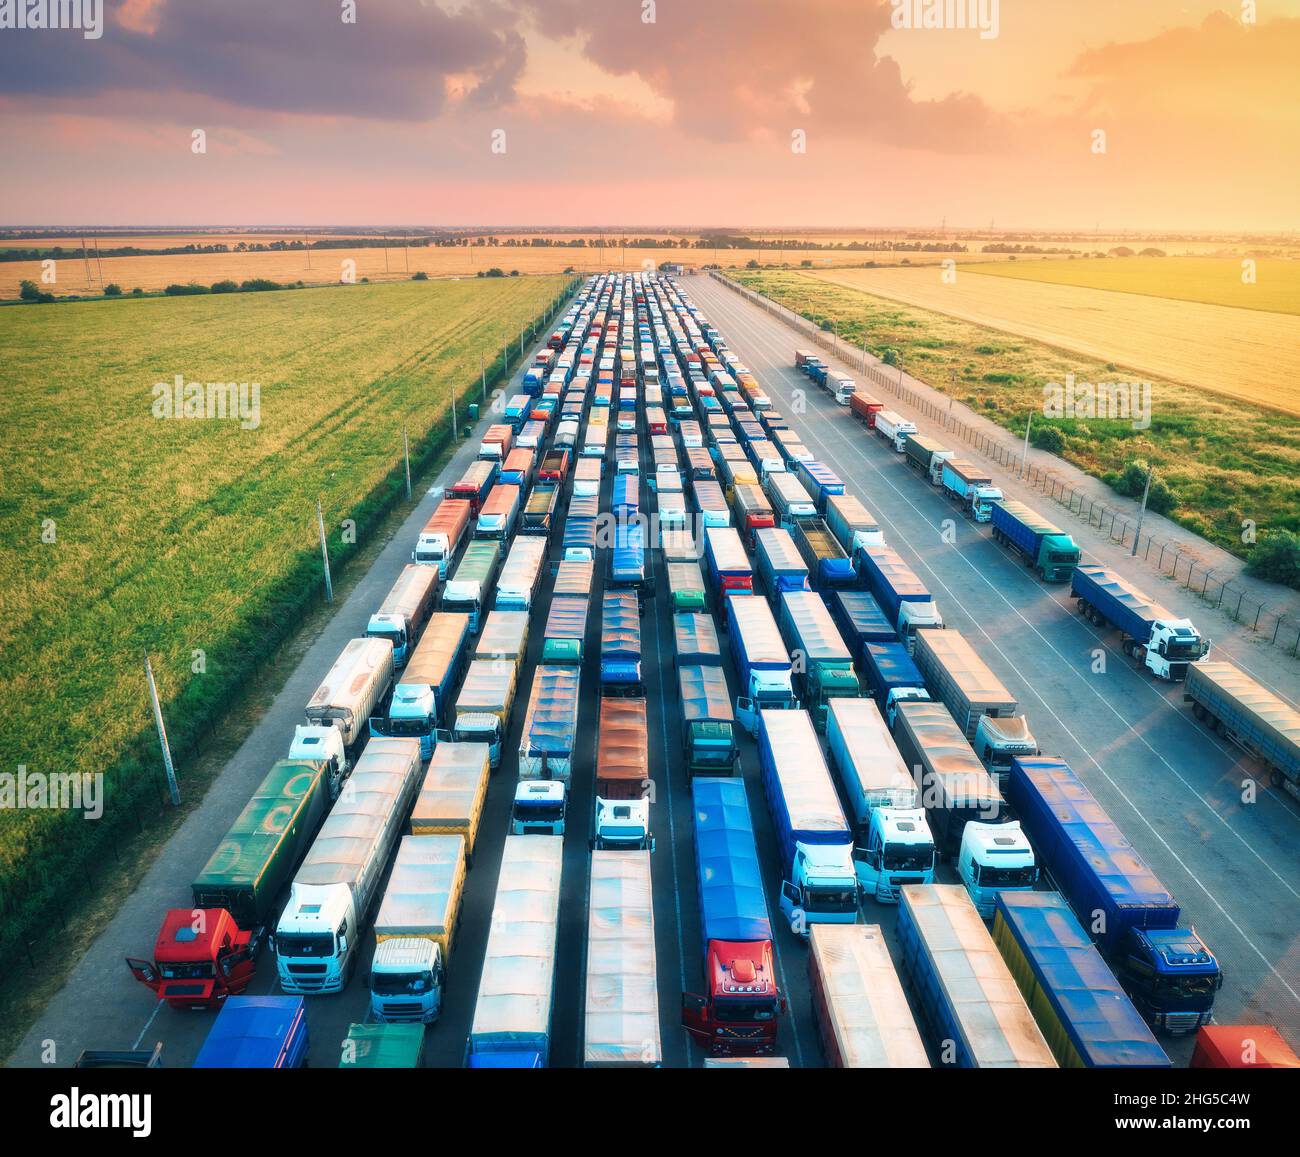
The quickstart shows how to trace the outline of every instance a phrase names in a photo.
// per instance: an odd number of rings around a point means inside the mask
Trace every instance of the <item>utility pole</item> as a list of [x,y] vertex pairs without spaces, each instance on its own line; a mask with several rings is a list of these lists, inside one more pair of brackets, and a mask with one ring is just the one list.
[[158,734],[169,791],[173,806],[179,806],[180,800],[179,790],[162,713],[150,660],[146,650],[145,655],[145,670],[153,714]]
[[317,519],[321,545],[325,586],[327,602],[332,603],[333,599],[332,584],[328,552],[328,548],[320,496],[318,496],[317,505]]
[[1131,556],[1136,556],[1146,509],[1153,472],[1153,466],[1149,465],[1145,482]]
[[104,281],[102,271],[102,263],[100,257],[97,235],[94,239],[94,243],[96,259],[96,266],[101,287],[104,285]]
[[482,395],[482,403],[486,408],[486,371],[484,357],[482,349],[480,347],[480,361],[481,373]]
[[1027,469],[1027,456],[1029,445],[1030,432],[1032,424],[1032,408],[1028,414],[1022,457],[1022,466],[1019,478],[1023,479]]
[[303,239],[307,260],[307,269],[311,270],[311,265],[310,242],[307,234],[303,233]]
[[409,442],[407,426],[404,423],[403,431],[406,498],[409,502],[412,497],[411,479],[409,457]]
[[452,426],[453,442],[458,438],[458,428],[455,386],[451,386],[451,408]]

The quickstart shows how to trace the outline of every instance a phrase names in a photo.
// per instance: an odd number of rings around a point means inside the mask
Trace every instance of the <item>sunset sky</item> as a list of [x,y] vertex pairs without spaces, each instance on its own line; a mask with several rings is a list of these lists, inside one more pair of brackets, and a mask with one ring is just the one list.
[[[966,226],[1280,230],[1300,226],[1300,0],[1259,0],[1255,23],[1238,0],[1000,0],[997,38],[972,30],[894,29],[889,0],[656,0],[653,23],[643,22],[643,0],[356,0],[356,23],[344,23],[340,0],[106,0],[103,37],[90,41],[75,30],[0,30],[0,224],[375,224],[771,226]],[[207,154],[191,152],[193,130],[207,132]],[[1096,129],[1106,132],[1106,153],[1092,151]],[[491,151],[496,129],[505,130],[505,153]],[[806,152],[791,150],[794,131],[806,133]]]

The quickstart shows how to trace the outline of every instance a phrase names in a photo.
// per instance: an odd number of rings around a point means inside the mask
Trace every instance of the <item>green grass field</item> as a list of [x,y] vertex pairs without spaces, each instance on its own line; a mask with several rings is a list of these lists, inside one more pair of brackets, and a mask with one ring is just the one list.
[[1192,531],[1243,557],[1247,551],[1241,540],[1243,518],[1252,520],[1259,528],[1300,530],[1300,419],[1167,381],[1152,379],[1150,428],[1136,431],[1126,420],[1044,419],[1043,387],[1074,373],[1076,381],[1098,384],[1133,379],[1123,369],[1043,344],[793,272],[738,271],[735,279],[820,323],[837,323],[840,337],[881,357],[894,350],[907,373],[960,400],[1021,437],[1031,410],[1037,430],[1054,425],[1065,439],[1061,456],[1097,477],[1122,470],[1129,460],[1147,459],[1174,491],[1178,502],[1170,516]]
[[[0,387],[8,412],[0,435],[5,465],[0,501],[0,691],[8,713],[0,737],[0,769],[34,772],[105,771],[110,811],[138,790],[155,790],[159,761],[141,740],[152,728],[141,661],[146,648],[151,656],[173,744],[179,748],[230,701],[240,683],[294,623],[321,586],[315,502],[320,494],[334,558],[347,556],[343,521],[354,519],[361,539],[399,489],[403,423],[409,426],[414,467],[447,444],[449,392],[454,382],[462,402],[479,400],[480,356],[500,368],[504,341],[518,354],[518,333],[564,291],[568,277],[356,285],[314,290],[0,308]],[[0,813],[0,912],[5,918],[56,876],[64,859],[97,825],[58,812],[6,810]],[[233,420],[155,418],[153,386],[181,374],[187,382],[259,383],[261,419],[253,430]]]
[[1175,300],[1300,315],[1300,261],[1262,259],[1256,262],[1255,283],[1244,282],[1241,259],[1198,257],[1131,257],[1124,258],[1026,259],[1002,262],[962,263],[962,272],[1062,285],[1121,292]]

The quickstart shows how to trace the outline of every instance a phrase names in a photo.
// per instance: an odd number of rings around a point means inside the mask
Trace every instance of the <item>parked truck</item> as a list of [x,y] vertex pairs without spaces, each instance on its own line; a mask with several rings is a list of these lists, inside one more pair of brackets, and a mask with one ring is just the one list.
[[735,717],[724,671],[720,665],[709,666],[683,662],[679,656],[678,677],[684,759],[689,777],[700,775],[730,775],[737,772],[739,755],[735,731]]
[[197,906],[167,910],[150,960],[127,957],[125,962],[132,975],[175,1010],[218,1008],[244,991],[255,977],[259,930],[240,928],[231,913],[223,907]]
[[897,930],[902,966],[933,1042],[942,1042],[941,1065],[962,1068],[1057,1068],[1057,1063],[989,932],[961,886],[930,884],[903,888]]
[[860,894],[853,857],[853,834],[845,818],[808,712],[797,710],[760,712],[758,716],[758,745],[762,781],[776,831],[782,869],[780,908],[795,933],[806,937],[810,923],[855,923]]
[[835,400],[840,406],[847,406],[856,391],[856,383],[851,376],[840,371],[828,370],[822,383],[823,387]]
[[775,1052],[779,1017],[786,1007],[776,969],[761,866],[744,785],[739,779],[700,777],[693,779],[691,789],[695,821],[693,831],[704,962],[705,992],[684,994],[682,1004],[682,1023],[690,1035],[711,1055],[769,1055]]
[[439,744],[430,763],[412,809],[410,827],[411,835],[455,835],[463,838],[467,868],[472,866],[490,773],[488,745],[480,743],[447,742]]
[[662,1063],[662,1046],[660,1041],[650,854],[647,850],[594,850],[591,855],[583,1057],[584,1068],[658,1068]]
[[991,505],[992,536],[994,540],[1019,554],[1029,568],[1034,569],[1045,582],[1068,582],[1081,558],[1080,551],[1071,536],[1024,504],[1007,497]]
[[370,971],[370,1012],[377,1023],[433,1023],[440,1015],[448,961],[459,917],[466,858],[463,835],[404,835],[375,920],[376,947]]
[[770,609],[763,600],[741,597],[725,600],[732,658],[735,664],[741,693],[736,702],[736,718],[752,734],[758,729],[758,717],[761,712],[798,708],[792,681],[792,663]]
[[525,504],[519,530],[520,535],[535,536],[545,545],[558,521],[557,509],[561,488],[561,482],[542,479],[535,484],[529,494]]
[[494,461],[476,460],[469,465],[460,479],[444,492],[445,499],[464,500],[470,502],[470,516],[476,516],[492,487],[504,468]]
[[771,503],[761,486],[743,484],[735,487],[733,491],[733,503],[736,519],[736,524],[748,549],[754,549],[756,531],[775,526],[775,517]]
[[536,453],[536,449],[517,445],[507,456],[505,461],[501,467],[499,477],[503,483],[524,488],[532,484]]
[[482,630],[473,645],[470,655],[471,660],[504,660],[514,665],[517,670],[522,668],[528,641],[530,618],[528,612],[497,609],[487,614]]
[[877,703],[890,730],[894,731],[898,704],[907,701],[931,701],[924,678],[904,645],[896,642],[866,643],[863,652],[863,665],[867,689]]
[[570,451],[563,449],[553,449],[545,454],[542,458],[538,472],[539,481],[551,481],[557,483],[562,483],[568,472],[571,457]]
[[588,613],[590,600],[585,596],[553,596],[543,636],[542,662],[549,665],[571,665],[580,667],[583,658]]
[[878,435],[886,441],[895,452],[903,454],[907,438],[917,432],[915,424],[892,410],[882,409],[875,413],[872,427]]
[[458,500],[444,500],[435,511],[419,534],[416,547],[411,556],[413,562],[437,567],[440,579],[446,580],[453,560],[468,531],[472,507],[470,501]]
[[1188,668],[1183,701],[1191,702],[1194,716],[1238,745],[1263,764],[1274,788],[1285,790],[1300,800],[1300,711],[1270,691],[1232,664],[1218,661],[1193,664]]
[[753,594],[753,570],[738,532],[732,527],[706,527],[705,532],[705,563],[708,574],[709,589],[719,608],[731,596]]
[[961,507],[964,513],[978,524],[991,521],[993,504],[1003,500],[1002,490],[992,485],[992,477],[988,471],[963,459],[952,458],[942,463],[941,484],[944,493]]
[[974,740],[981,719],[987,715],[995,718],[1017,715],[1018,703],[960,632],[950,629],[942,631],[924,631],[917,635],[913,656],[916,665],[924,677],[932,699],[945,704],[969,741]]
[[1044,870],[1089,931],[1148,1025],[1173,1033],[1190,1032],[1211,1020],[1215,995],[1224,980],[1217,960],[1194,930],[1179,928],[1180,908],[1069,765],[1061,759],[1041,756],[1014,759],[1008,784],[1008,800],[1033,843]]
[[801,555],[789,531],[783,527],[760,529],[755,536],[755,566],[761,585],[772,607],[778,607],[781,595],[788,591],[806,591],[811,589],[809,581],[809,567]]
[[707,589],[699,564],[693,561],[667,563],[665,568],[671,609],[675,613],[705,612],[707,604]]
[[306,723],[308,727],[336,729],[350,761],[364,744],[369,734],[368,724],[372,714],[391,688],[393,677],[393,648],[390,639],[356,638],[348,643],[306,706]]
[[1169,1068],[1172,1064],[1060,894],[1055,892],[1019,891],[999,895],[991,935],[1061,1068]]
[[504,461],[514,443],[515,430],[509,423],[502,423],[490,425],[480,445],[478,459],[498,464]]
[[855,556],[855,560],[870,590],[911,652],[918,630],[943,628],[943,619],[929,591],[897,552],[886,546],[862,548]]
[[1075,567],[1071,577],[1071,592],[1082,615],[1097,626],[1118,628],[1124,654],[1159,678],[1177,682],[1184,679],[1190,666],[1201,661],[1210,652],[1210,641],[1201,637],[1194,624],[1153,601],[1115,573],[1097,564],[1081,563]]
[[791,529],[791,537],[800,555],[808,566],[810,585],[826,599],[833,590],[855,588],[861,583],[852,561],[821,518],[800,518],[794,520]]
[[898,703],[893,731],[897,745],[905,763],[919,780],[923,799],[938,855],[953,858],[960,850],[964,828],[972,821],[995,823],[1005,820],[1005,802],[996,782],[992,779],[947,711],[941,704],[916,701]]
[[874,429],[876,417],[884,408],[884,404],[873,396],[859,389],[849,400],[850,409],[852,414],[866,425],[867,429]]
[[554,780],[522,780],[517,783],[511,812],[511,834],[519,836],[540,834],[562,836],[565,830],[567,807],[567,784]]
[[982,919],[992,919],[997,899],[1001,895],[1031,890],[1040,876],[1032,845],[1018,821],[1000,822],[968,822],[963,829],[956,864],[962,882]]
[[865,647],[870,643],[898,643],[897,632],[872,595],[864,590],[837,590],[832,593],[828,603],[831,614],[860,672],[865,673]]
[[306,1067],[309,1041],[305,1002],[301,997],[253,996],[237,996],[226,1002],[205,1039],[193,1064],[194,1068],[284,1069]]
[[915,1023],[881,928],[877,925],[822,925],[811,928],[808,961],[809,982],[823,1050],[830,1068],[930,1068],[924,1041]]
[[539,591],[547,554],[547,543],[543,538],[527,536],[528,531],[522,531],[514,541],[504,562],[496,586],[494,608],[505,610],[530,611]]
[[500,659],[483,659],[470,662],[451,714],[454,721],[450,735],[440,736],[442,740],[449,739],[459,743],[479,743],[488,745],[490,767],[494,770],[500,765],[504,739],[511,720],[517,685],[518,668],[513,661]]
[[423,1067],[424,1049],[424,1027],[420,1024],[362,1024],[354,1023],[349,1025],[347,1035],[342,1046],[339,1069],[414,1069]]
[[387,639],[392,643],[394,666],[399,668],[405,664],[424,626],[433,610],[438,592],[439,574],[434,568],[410,563],[404,567],[397,581],[376,613],[371,616],[366,631],[368,637]]
[[798,461],[794,473],[812,499],[819,515],[824,514],[829,498],[845,495],[845,484],[836,473],[823,463],[815,461]]
[[477,540],[488,539],[497,540],[503,544],[508,543],[514,533],[519,517],[522,491],[520,487],[498,483],[493,487],[478,514],[474,533]]
[[465,667],[469,643],[469,621],[466,615],[442,612],[434,615],[394,690],[385,712],[370,719],[371,735],[418,738],[422,759],[429,759],[436,745],[438,729],[448,725],[450,714],[449,709],[455,688]]
[[467,1068],[543,1068],[548,1066],[554,991],[563,841],[562,836],[508,837],[505,841],[466,1055]]
[[851,655],[820,596],[813,592],[788,592],[781,595],[780,628],[794,660],[794,688],[803,707],[809,712],[818,731],[825,731],[829,706],[835,699],[860,696],[861,690]]
[[527,713],[525,717],[519,753],[519,779],[552,779],[569,783],[577,738],[580,668],[576,666],[539,665],[535,670]]
[[406,738],[373,738],[352,773],[351,780],[323,824],[292,883],[289,900],[278,921],[274,941],[280,985],[289,993],[330,993],[342,991],[352,973],[365,924],[390,855],[402,831],[419,782],[420,750],[418,740]]
[[721,648],[716,627],[712,616],[705,613],[683,613],[673,615],[674,631],[675,661],[678,666],[696,665],[705,666],[721,666]]
[[639,601],[635,593],[622,591],[606,591],[603,596],[600,668],[600,690],[603,697],[644,697],[645,685],[642,677],[640,616]]
[[788,530],[795,518],[814,517],[818,514],[814,502],[801,482],[791,473],[771,473],[763,483],[765,492],[771,500],[776,523]]
[[854,834],[854,855],[857,877],[864,893],[883,903],[897,903],[900,888],[908,884],[934,882],[935,848],[917,788],[893,741],[876,704],[867,698],[842,698],[831,702],[827,727],[829,761],[849,805]]
[[853,495],[841,494],[828,497],[824,515],[826,524],[847,555],[851,558],[864,547],[885,545],[883,535],[875,518],[860,500]]
[[954,453],[944,447],[935,439],[918,434],[912,434],[907,437],[904,445],[905,461],[908,466],[917,470],[929,481],[936,485],[940,484],[942,468],[942,463],[954,457]]
[[496,540],[478,540],[470,543],[443,592],[442,609],[446,612],[468,615],[470,634],[477,633],[490,591],[498,571],[503,551],[503,542]]
[[596,789],[593,849],[654,850],[654,840],[650,830],[650,789],[645,698],[601,700],[595,788]]

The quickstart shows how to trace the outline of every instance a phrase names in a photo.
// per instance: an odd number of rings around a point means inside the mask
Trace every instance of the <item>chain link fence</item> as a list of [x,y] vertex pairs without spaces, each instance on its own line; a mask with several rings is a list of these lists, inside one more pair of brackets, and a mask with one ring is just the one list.
[[[865,382],[895,397],[939,426],[940,432],[958,438],[1003,467],[1015,470],[1018,476],[1119,545],[1131,547],[1139,532],[1135,516],[1096,499],[1053,469],[1027,462],[1023,445],[1010,445],[956,416],[955,407],[968,414],[967,406],[951,398],[943,405],[905,384],[902,367],[888,366],[863,349],[839,341],[835,334],[775,301],[745,287],[716,270],[710,276],[783,322],[805,338],[847,363],[855,364]],[[1293,656],[1300,656],[1300,620],[1272,611],[1227,577],[1222,577],[1186,547],[1141,530],[1136,552],[1149,564],[1256,635]]]

